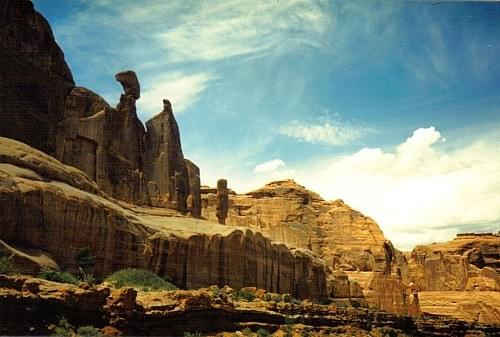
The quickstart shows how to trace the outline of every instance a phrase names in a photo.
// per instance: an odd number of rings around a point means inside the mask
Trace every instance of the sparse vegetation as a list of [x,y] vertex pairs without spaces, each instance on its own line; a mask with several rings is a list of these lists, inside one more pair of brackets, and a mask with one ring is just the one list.
[[258,337],[270,337],[271,335],[271,334],[268,330],[261,328],[257,330],[257,333],[256,331]]
[[37,277],[56,282],[63,283],[77,284],[81,281],[76,277],[69,273],[55,270],[47,268],[45,268],[40,271],[39,276]]
[[101,337],[102,335],[99,329],[98,329],[93,326],[80,326],[77,331],[77,335],[81,337]]
[[239,290],[234,292],[234,298],[237,300],[250,302],[254,300],[256,298],[255,294],[249,291],[245,290]]
[[111,283],[117,288],[127,287],[131,287],[139,289],[144,291],[153,290],[174,290],[178,288],[175,285],[163,279],[157,275],[149,271],[142,269],[124,269],[116,272],[110,275],[105,281]]
[[388,327],[379,327],[375,329],[374,330],[374,336],[381,337],[398,337],[399,334],[398,331],[392,328]]
[[197,331],[198,332],[185,332],[183,335],[183,337],[202,337],[202,334],[201,333]]
[[0,274],[9,274],[7,275],[14,273],[14,268],[11,259],[7,256],[0,256]]
[[263,300],[266,301],[272,301],[273,299],[272,294],[268,293],[264,294]]
[[69,337],[73,335],[73,328],[65,318],[61,318],[58,323],[53,329],[53,331],[52,336],[63,337]]
[[76,265],[79,269],[83,269],[83,271],[88,273],[92,271],[95,264],[95,256],[92,255],[89,247],[83,247],[85,248],[81,248],[76,252],[74,257]]

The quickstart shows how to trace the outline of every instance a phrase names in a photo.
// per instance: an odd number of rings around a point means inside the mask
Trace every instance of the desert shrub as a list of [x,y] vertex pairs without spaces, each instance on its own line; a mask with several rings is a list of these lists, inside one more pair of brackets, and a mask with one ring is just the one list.
[[272,301],[273,298],[272,295],[273,294],[267,293],[265,294],[264,295],[263,300],[266,301]]
[[141,290],[174,290],[178,288],[175,285],[163,279],[157,275],[149,271],[142,269],[124,269],[116,272],[107,277],[105,281],[113,284],[116,288],[129,287],[137,288]]
[[282,300],[282,295],[280,294],[275,294],[277,295],[273,296],[273,301],[277,302],[281,302]]
[[245,290],[239,290],[234,292],[234,298],[241,301],[241,300],[249,302],[253,301],[256,297],[255,294],[249,291]]
[[261,328],[259,328],[256,333],[258,337],[270,337],[271,335],[271,334],[268,330]]
[[386,337],[398,337],[398,335],[399,335],[397,330],[387,327],[380,327],[375,329],[375,336]]
[[52,336],[63,337],[71,337],[73,334],[73,328],[65,318],[61,318],[58,323],[54,328],[53,331]]
[[295,324],[295,319],[291,317],[287,316],[288,317],[285,317],[284,321],[286,325],[291,325]]
[[201,333],[197,331],[198,332],[185,332],[183,335],[183,337],[201,337],[202,335]]
[[85,247],[78,249],[74,257],[74,259],[77,267],[82,269],[86,272],[88,272],[92,270],[95,264],[95,256],[92,255],[89,247]]
[[101,337],[102,335],[99,329],[96,328],[92,326],[80,326],[77,331],[77,335],[81,337]]
[[285,325],[285,327],[283,329],[284,333],[284,337],[292,337],[293,335],[293,329],[292,325]]
[[244,336],[251,337],[253,334],[252,330],[249,328],[245,328],[245,329],[240,332],[242,332]]
[[292,303],[296,305],[300,305],[302,302],[301,300],[294,298],[293,297],[291,303]]
[[80,282],[78,278],[69,273],[55,270],[47,268],[43,268],[40,272],[38,276],[40,278],[56,282],[63,283],[77,284]]
[[14,272],[14,268],[12,262],[8,256],[0,256],[0,274],[6,274],[8,275],[13,273]]
[[292,300],[292,296],[289,294],[283,294],[282,298],[285,303],[290,303]]

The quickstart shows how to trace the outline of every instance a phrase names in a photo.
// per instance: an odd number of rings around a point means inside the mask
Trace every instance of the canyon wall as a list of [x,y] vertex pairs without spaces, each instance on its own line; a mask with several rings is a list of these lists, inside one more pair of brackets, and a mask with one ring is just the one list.
[[[228,214],[224,224],[231,226],[244,226],[261,232],[267,237],[297,247],[310,250],[325,261],[332,269],[348,272],[350,278],[359,282],[370,305],[390,312],[407,313],[411,308],[411,302],[408,298],[409,293],[408,289],[409,279],[408,266],[404,254],[395,249],[390,241],[385,238],[378,225],[370,218],[353,209],[340,200],[328,202],[315,193],[306,189],[292,180],[271,182],[256,191],[241,195],[229,192],[229,201]],[[202,216],[217,222],[217,210],[218,198],[214,188],[203,188],[202,193]],[[375,296],[374,289],[381,293]]]
[[35,11],[32,2],[23,0],[19,1],[0,0],[0,136],[17,139],[50,154],[55,154],[55,138],[56,124],[64,115],[65,99],[74,86],[72,75],[64,59],[64,55],[55,41],[49,24],[40,14]]
[[101,277],[123,268],[145,268],[172,279],[179,287],[194,288],[215,284],[221,286],[227,285],[237,288],[252,286],[279,293],[289,293],[298,298],[320,299],[329,295],[331,278],[327,266],[307,250],[289,248],[284,244],[272,242],[259,233],[246,228],[232,228],[189,217],[185,217],[168,210],[144,208],[119,203],[109,197],[81,171],[63,164],[51,157],[24,144],[11,139],[0,138],[0,213],[3,217],[0,229],[0,238],[7,243],[28,254],[31,249],[41,250],[58,264],[60,268],[76,272],[74,255],[81,247],[89,247],[96,258],[95,274]]

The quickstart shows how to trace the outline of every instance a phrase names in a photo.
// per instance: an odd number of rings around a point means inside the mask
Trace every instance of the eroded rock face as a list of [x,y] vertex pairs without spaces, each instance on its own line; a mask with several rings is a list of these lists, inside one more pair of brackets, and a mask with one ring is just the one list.
[[57,122],[63,118],[65,102],[65,98],[74,86],[72,75],[64,59],[64,55],[55,41],[50,27],[47,21],[35,10],[31,1],[25,0],[14,1],[0,0],[0,101],[0,136],[17,139],[22,141],[47,153],[54,154],[55,150],[55,134]]
[[[391,242],[386,239],[377,224],[370,218],[353,209],[340,200],[329,202],[325,201],[317,194],[308,190],[291,180],[268,183],[262,188],[244,195],[230,194],[228,214],[226,220],[226,225],[244,226],[257,230],[276,241],[285,242],[292,246],[309,249],[320,257],[333,269],[366,274],[373,281],[362,288],[369,304],[390,312],[407,314],[409,307],[407,286],[409,282],[408,267],[404,255],[393,247]],[[202,215],[214,221],[218,218],[218,196],[213,194],[213,190],[203,189],[207,193],[202,194]],[[362,278],[361,283],[366,284]]]
[[184,159],[181,147],[179,129],[174,117],[171,105],[168,100],[164,100],[164,110],[146,123],[147,130],[146,139],[145,166],[145,171],[148,181],[148,187],[154,189],[156,194],[152,199],[153,206],[157,206],[174,208],[183,211],[187,211],[187,199],[190,193],[188,172],[186,163]]
[[500,291],[500,234],[461,234],[449,242],[417,246],[412,252],[409,261],[411,276],[422,291],[458,291],[465,290]]
[[[250,227],[260,231],[265,235],[275,240],[288,243],[293,246],[309,249],[324,259],[334,269],[347,270],[390,272],[399,272],[406,279],[407,266],[404,256],[394,248],[390,242],[386,240],[381,230],[373,220],[354,210],[340,200],[329,202],[325,201],[317,194],[308,190],[291,180],[268,183],[263,188],[243,195],[229,194],[229,210],[225,224]],[[202,199],[203,208],[202,215],[212,220],[217,220],[217,199],[207,188],[208,193],[203,194]]]
[[228,285],[237,289],[246,286],[251,286],[266,289],[272,292],[293,294],[294,297],[319,299],[328,295],[328,270],[326,265],[307,250],[289,249],[286,245],[275,243],[250,229],[223,226],[198,219],[176,216],[159,209],[122,207],[97,188],[96,184],[79,171],[19,142],[0,137],[0,212],[3,218],[0,228],[0,238],[8,244],[22,242],[24,246],[39,249],[49,253],[62,270],[75,268],[74,254],[81,247],[90,247],[92,254],[96,256],[95,275],[104,276],[123,268],[145,268],[172,279],[179,287],[194,288],[216,284],[221,286]]

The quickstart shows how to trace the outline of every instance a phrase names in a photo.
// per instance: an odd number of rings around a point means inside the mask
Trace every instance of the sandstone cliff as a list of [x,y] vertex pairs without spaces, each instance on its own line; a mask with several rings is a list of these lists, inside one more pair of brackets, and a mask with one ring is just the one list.
[[469,290],[500,291],[500,234],[460,234],[453,240],[448,242],[417,246],[412,252],[409,260],[411,275],[421,290],[434,291],[454,291]]
[[[86,88],[75,87],[69,67],[65,62],[63,53],[55,41],[49,23],[34,8],[29,0],[10,1],[0,0],[0,65],[0,120],[0,136],[17,139],[54,156],[64,163],[81,169],[107,193],[115,198],[140,204],[173,208],[199,217],[199,189],[196,178],[196,165],[190,163],[191,179],[182,153],[179,131],[168,100],[163,111],[148,122],[148,133],[137,116],[135,103],[140,97],[140,84],[134,71],[125,71],[116,74],[115,78],[122,86],[124,91],[116,108],[111,106],[97,94]],[[186,204],[190,196],[190,207]]]
[[53,158],[24,144],[10,139],[0,138],[0,213],[3,217],[0,229],[0,238],[10,245],[14,245],[21,250],[38,249],[52,257],[61,268],[70,270],[75,267],[73,257],[77,249],[88,246],[96,257],[96,275],[103,276],[119,269],[130,267],[142,267],[153,271],[162,276],[168,276],[180,287],[193,288],[215,284],[236,287],[253,286],[281,293],[289,293],[298,298],[322,298],[328,296],[331,283],[336,281],[330,278],[327,266],[307,250],[299,249],[290,249],[284,244],[272,242],[259,233],[246,228],[228,227],[205,221],[181,216],[168,209],[151,209],[118,202],[102,192],[96,184],[80,171],[57,161]]
[[[404,255],[393,247],[391,243],[384,236],[377,224],[370,218],[353,209],[340,200],[329,202],[325,201],[317,194],[306,189],[292,180],[271,182],[262,188],[243,195],[229,193],[229,209],[225,224],[231,226],[243,226],[257,230],[273,240],[284,242],[293,246],[311,250],[325,261],[332,269],[348,271],[349,277],[360,283],[371,305],[392,312],[407,313],[410,305],[407,288],[409,281],[408,267]],[[202,190],[202,215],[213,221],[217,221],[217,196],[214,189],[206,188]]]
[[20,140],[39,149],[51,154],[55,154],[55,134],[56,124],[63,117],[66,96],[74,86],[72,75],[64,59],[63,53],[54,40],[51,28],[46,20],[34,10],[33,4],[29,1],[24,0],[18,1],[0,0],[0,121],[0,135]]

